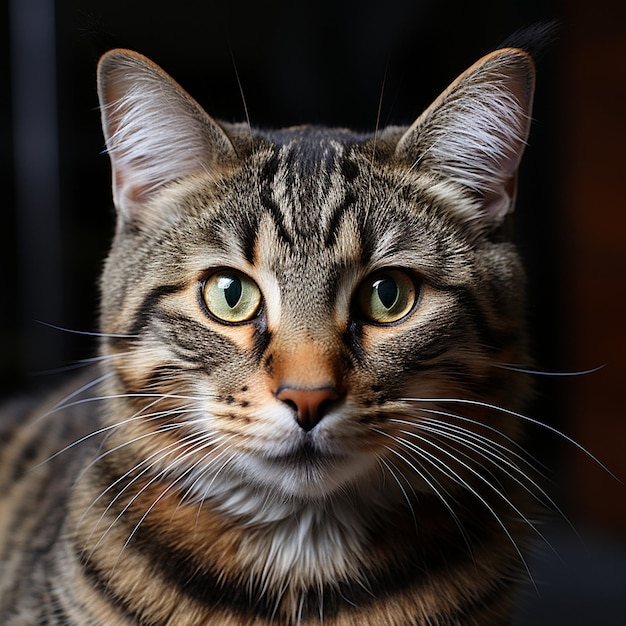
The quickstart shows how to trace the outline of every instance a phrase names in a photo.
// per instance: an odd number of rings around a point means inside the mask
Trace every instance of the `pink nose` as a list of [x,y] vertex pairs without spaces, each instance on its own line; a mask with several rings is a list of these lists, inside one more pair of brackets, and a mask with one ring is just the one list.
[[276,392],[276,397],[290,406],[296,411],[296,420],[300,427],[307,432],[311,430],[319,423],[326,413],[331,402],[336,401],[339,397],[337,390],[333,387],[307,388],[298,388],[283,386]]

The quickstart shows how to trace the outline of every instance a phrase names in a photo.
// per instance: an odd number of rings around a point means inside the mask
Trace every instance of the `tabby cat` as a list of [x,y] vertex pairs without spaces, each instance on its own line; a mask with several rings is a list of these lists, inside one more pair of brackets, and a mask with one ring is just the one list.
[[270,131],[215,121],[159,67],[135,52],[117,49],[105,54],[98,65],[98,85],[104,132],[112,169],[117,228],[101,281],[101,355],[97,366],[44,402],[22,401],[8,407],[2,420],[0,622],[4,625],[264,626],[481,625],[510,624],[515,590],[527,571],[523,554],[532,533],[536,502],[541,496],[522,446],[524,410],[530,391],[528,376],[511,365],[528,363],[522,266],[508,235],[519,163],[529,130],[534,81],[533,61],[522,49],[502,47],[471,66],[408,128],[390,127],[369,135],[309,126]]

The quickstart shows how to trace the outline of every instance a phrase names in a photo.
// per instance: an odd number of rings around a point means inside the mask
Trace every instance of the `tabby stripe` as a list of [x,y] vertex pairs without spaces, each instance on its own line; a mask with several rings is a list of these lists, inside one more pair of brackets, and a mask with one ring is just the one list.
[[[223,335],[213,330],[193,319],[180,315],[168,315],[160,316],[160,320],[168,324],[167,333],[157,329],[156,333],[163,344],[172,347],[172,342],[176,343],[173,350],[181,359],[195,365],[201,364],[209,372],[221,366],[232,358],[233,351],[238,351],[237,346]],[[199,350],[200,345],[204,347]],[[180,349],[176,351],[176,346]]]
[[272,333],[268,330],[266,316],[262,316],[259,320],[259,324],[256,325],[253,340],[253,347],[251,351],[251,354],[255,360],[258,367],[266,354],[272,338]]
[[[333,247],[336,243],[339,226],[341,225],[343,218],[348,209],[352,207],[356,202],[356,195],[351,191],[347,191],[343,200],[335,209],[332,214],[328,223],[324,241],[325,248]],[[367,262],[367,258],[362,261],[365,265]]]
[[[170,564],[162,569],[162,573],[174,574],[182,563],[184,570],[179,576],[168,576],[165,580],[181,588],[180,582],[184,577],[188,577],[189,586],[182,588],[186,594],[201,602],[203,606],[226,609],[233,613],[250,619],[257,617],[271,621],[276,619],[275,599],[264,596],[258,592],[233,585],[225,586],[214,576],[199,576],[196,566],[189,560],[169,562],[166,557],[160,565]],[[385,578],[367,582],[346,584],[340,583],[335,587],[326,586],[320,595],[317,590],[309,589],[302,605],[301,618],[307,620],[319,617],[320,606],[323,606],[324,618],[329,619],[339,616],[342,609],[350,611],[352,606],[367,610],[367,605],[396,594],[399,585],[408,588],[404,576],[409,571],[397,569],[394,573],[394,581],[384,589],[375,586]],[[456,609],[446,609],[438,613],[436,624],[467,624],[472,618],[485,612],[485,607],[489,607],[491,618],[490,624],[497,625],[495,611],[500,603],[508,605],[516,583],[512,580],[501,582],[497,585],[472,598],[458,597],[463,600]],[[120,615],[130,622],[142,626],[158,626],[166,623],[169,618],[160,621],[150,620],[131,608],[129,601],[113,591],[98,568],[81,550],[76,555],[80,562],[83,573],[94,587]],[[420,573],[426,582],[430,576],[439,575],[432,570]],[[446,568],[445,557],[441,563],[441,568]],[[507,623],[503,617],[502,624]],[[359,593],[354,593],[358,587]],[[153,554],[159,553],[154,549]]]
[[85,576],[91,585],[107,602],[115,611],[127,621],[138,626],[158,626],[158,622],[152,620],[148,620],[133,609],[127,600],[112,590],[105,576],[83,550],[75,547],[75,556],[79,563],[84,576]]
[[[167,584],[203,605],[218,610],[226,610],[248,618],[259,616],[270,621],[280,597],[269,595],[260,581],[236,582],[219,575],[197,560],[196,556],[159,541],[158,528],[152,528],[151,520],[147,518],[139,527],[127,549],[137,550],[145,556]],[[352,605],[362,608],[372,604],[382,597],[392,597],[409,592],[413,588],[429,584],[438,577],[446,578],[455,565],[470,566],[474,563],[474,557],[465,545],[455,537],[455,541],[437,543],[437,550],[411,558],[409,554],[403,562],[389,563],[386,569],[370,572],[363,578],[326,584],[321,590],[314,585],[305,590],[302,611],[302,618],[312,619],[319,615],[319,607],[323,605],[325,617],[330,619]],[[476,545],[484,545],[492,533],[491,524],[467,521],[464,531],[474,540]]]
[[245,259],[251,265],[255,265],[255,252],[258,236],[259,216],[257,212],[246,212],[245,216],[246,222],[240,226],[238,234],[238,241],[240,242],[242,251]]
[[127,333],[130,335],[138,335],[148,324],[152,316],[153,311],[164,297],[180,292],[186,287],[182,284],[166,284],[157,286],[151,290],[145,295],[132,320],[131,326]]
[[[278,236],[292,248],[294,244],[293,238],[287,231],[283,215],[280,208],[275,201],[272,195],[271,188],[266,184],[261,187],[259,194],[262,205],[266,209],[273,220],[277,230]],[[261,176],[261,180],[268,180],[273,181],[277,175],[280,165],[280,158],[276,149],[272,156],[268,161]]]

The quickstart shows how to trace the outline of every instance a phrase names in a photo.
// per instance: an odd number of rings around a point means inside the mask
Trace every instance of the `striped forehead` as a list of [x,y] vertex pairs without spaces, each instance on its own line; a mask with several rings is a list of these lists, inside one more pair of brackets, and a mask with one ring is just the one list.
[[349,265],[369,268],[413,248],[410,231],[414,221],[413,202],[401,201],[397,179],[373,166],[371,158],[364,158],[363,141],[357,136],[338,136],[322,129],[305,128],[274,132],[250,165],[253,169],[244,169],[224,210],[214,214],[212,233],[222,242],[217,245],[225,251],[235,251],[252,267],[260,261],[274,270],[302,271],[321,263],[327,268]]
[[323,134],[310,131],[307,135],[294,138],[281,145],[276,146],[267,164],[263,184],[267,187],[262,199],[264,206],[272,215],[277,223],[278,230],[289,243],[305,238],[309,245],[326,245],[331,226],[340,219],[350,200],[343,171],[345,148],[340,142]]

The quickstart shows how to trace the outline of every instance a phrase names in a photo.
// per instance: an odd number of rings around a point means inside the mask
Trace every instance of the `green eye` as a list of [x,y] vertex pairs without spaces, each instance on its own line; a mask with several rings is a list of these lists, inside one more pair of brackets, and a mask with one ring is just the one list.
[[221,270],[211,275],[204,284],[202,294],[205,305],[211,314],[219,320],[228,323],[240,323],[252,319],[259,311],[261,304],[261,293],[255,282],[242,273],[235,270]]
[[381,324],[390,324],[398,321],[407,315],[412,309],[418,297],[418,291],[412,278],[407,274],[399,270],[390,269],[374,273],[365,280],[360,287],[357,294],[357,303],[361,314],[370,321]]

